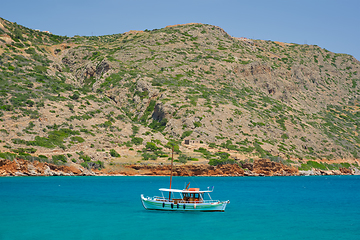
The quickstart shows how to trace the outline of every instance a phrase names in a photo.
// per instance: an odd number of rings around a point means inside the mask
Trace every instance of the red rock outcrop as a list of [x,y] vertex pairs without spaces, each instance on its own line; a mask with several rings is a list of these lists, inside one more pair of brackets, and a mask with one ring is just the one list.
[[340,172],[345,175],[349,175],[353,174],[351,169],[343,168],[339,168]]
[[[244,176],[244,170],[236,164],[228,164],[226,165],[216,166],[218,167],[207,165],[189,165],[173,166],[173,176]],[[108,173],[109,174],[137,175],[159,175],[163,176],[166,175],[170,175],[171,171],[171,165],[127,165],[123,171]]]
[[[176,176],[284,176],[299,175],[299,171],[293,167],[289,167],[280,163],[271,162],[270,160],[266,159],[256,160],[254,163],[246,163],[241,167],[237,164],[229,164],[216,166],[204,165],[189,165],[173,166],[173,175]],[[169,165],[127,165],[123,171],[108,173],[111,174],[136,175],[170,175],[171,170]]]
[[294,167],[290,167],[278,162],[273,162],[268,159],[258,159],[260,160],[255,160],[253,164],[252,171],[257,174],[264,176],[284,176],[299,175],[299,170]]

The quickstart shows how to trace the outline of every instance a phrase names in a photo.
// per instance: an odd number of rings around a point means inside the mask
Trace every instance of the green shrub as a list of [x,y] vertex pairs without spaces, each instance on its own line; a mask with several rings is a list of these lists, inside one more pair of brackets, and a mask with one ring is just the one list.
[[184,163],[187,163],[187,161],[198,161],[198,160],[197,158],[193,158],[184,154],[180,154],[177,160],[178,162],[186,164]]
[[38,65],[34,67],[34,71],[38,73],[46,73],[47,69],[47,67],[46,66],[42,66]]
[[58,164],[59,162],[60,160],[60,162],[65,163],[67,162],[67,157],[64,155],[53,155],[52,158],[52,160],[54,164]]
[[135,135],[139,132],[140,128],[139,126],[133,125],[132,126],[133,135]]
[[75,137],[71,137],[71,139],[72,141],[80,143],[85,142],[85,140],[83,138],[78,136],[73,136]]
[[38,150],[34,148],[19,148],[17,149],[13,149],[13,152],[20,154],[30,153],[34,153]]
[[99,128],[100,127],[108,128],[112,126],[112,122],[111,121],[107,121],[101,124],[99,124]]
[[323,164],[313,161],[308,161],[306,164],[302,164],[300,168],[298,169],[301,170],[311,170],[312,168],[324,170],[328,170],[328,168]]
[[148,159],[156,160],[158,156],[154,154],[146,153],[144,153],[142,154],[143,160],[150,160]]
[[352,166],[348,163],[340,163],[340,166],[344,168],[349,168]]
[[116,120],[125,120],[126,118],[126,116],[122,114],[120,114],[114,118],[118,119]]
[[181,163],[185,163],[183,164],[187,163],[189,157],[184,154],[182,154],[178,157],[178,161]]
[[143,139],[139,137],[134,137],[131,139],[131,143],[132,142],[136,145],[141,145],[143,143]]
[[[77,135],[81,134],[77,131],[74,131],[70,129],[64,128],[63,128],[59,130],[50,131],[48,137],[49,138],[36,136],[34,141],[29,141],[25,144],[35,146],[40,146],[48,148],[53,148],[57,146],[58,146],[63,149],[66,149],[64,145],[63,144],[64,139],[70,136],[71,135]],[[57,125],[52,126],[46,126],[49,128],[57,128]]]
[[86,155],[81,154],[79,157],[81,159],[85,162],[87,162],[91,161],[91,157]]
[[88,162],[82,162],[80,165],[83,167],[88,169],[89,167],[87,163]]
[[139,120],[141,123],[146,123],[146,122],[148,119],[150,115],[154,110],[156,103],[156,101],[155,100],[151,100],[149,105],[146,109],[143,115]]
[[25,144],[32,146],[39,146],[49,148],[55,148],[55,146],[49,139],[44,137],[36,136],[34,141],[29,141]]
[[200,127],[203,125],[199,122],[194,122],[194,124],[195,128]]
[[110,155],[113,157],[120,157],[120,154],[118,153],[113,149],[110,150]]
[[210,159],[212,155],[209,151],[204,148],[200,147],[197,151],[195,148],[194,152],[199,152],[203,154],[206,159]]
[[10,65],[8,68],[10,71],[14,71],[15,69],[15,67]]
[[222,143],[219,145],[223,148],[225,148],[229,150],[238,150],[236,145],[233,145],[231,140],[227,140],[226,143]]
[[156,131],[162,132],[165,128],[168,121],[166,118],[164,118],[159,122],[155,120],[153,120],[151,124],[150,123],[149,128],[151,128]]
[[25,52],[31,55],[36,53],[36,50],[33,48],[29,48],[25,50]]
[[3,152],[5,153],[0,152],[0,158],[10,160],[14,160],[17,156],[18,155],[13,153],[7,152]]
[[229,164],[234,164],[236,163],[234,159],[230,159],[228,158],[226,159],[210,159],[209,163],[208,164],[212,166],[222,165]]
[[161,149],[162,148],[158,148],[155,143],[151,142],[147,142],[145,148],[146,150],[151,151],[153,152]]
[[181,137],[181,139],[183,139],[189,136],[194,132],[190,130],[191,131],[184,131]]
[[11,139],[11,141],[15,144],[26,144],[27,143],[26,140],[15,138],[17,139]]
[[13,109],[14,108],[10,105],[2,105],[1,107],[0,105],[0,110],[8,111],[12,111]]
[[74,100],[78,100],[80,97],[80,93],[77,91],[76,91],[72,94],[74,95],[69,96],[70,98]]
[[216,144],[214,143],[209,143],[209,145],[208,146],[212,148],[216,148]]
[[68,105],[64,105],[68,107],[70,111],[73,111],[75,106],[71,103],[66,104]]
[[289,139],[289,136],[288,135],[284,133],[285,134],[282,134],[281,138],[284,139]]

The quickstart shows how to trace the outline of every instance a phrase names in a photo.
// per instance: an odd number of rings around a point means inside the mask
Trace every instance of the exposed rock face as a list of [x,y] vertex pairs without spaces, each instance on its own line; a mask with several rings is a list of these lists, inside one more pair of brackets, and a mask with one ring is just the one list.
[[81,71],[79,71],[76,73],[76,77],[81,80],[84,80],[93,77],[97,79],[99,79],[102,75],[110,70],[110,66],[108,62],[104,61],[102,61],[102,62],[96,65],[96,63],[90,62],[87,63],[85,68]]
[[341,173],[348,175],[351,175],[352,174],[352,170],[350,169],[345,168],[341,168],[339,169]]
[[356,168],[350,169],[345,168],[341,168],[338,170],[328,170],[314,169],[306,171],[299,171],[300,175],[305,176],[309,176],[313,175],[317,176],[324,175],[360,175],[360,171]]
[[148,92],[148,96],[151,98],[157,96],[159,94],[159,90],[154,88],[151,84],[150,80],[152,79],[146,77],[143,79],[141,79],[137,81],[137,86],[136,90],[140,92]]
[[170,105],[166,104],[165,105],[161,103],[157,103],[155,106],[154,111],[152,117],[154,119],[158,121],[161,121],[162,119],[167,118],[167,119],[171,117],[171,112],[172,114],[173,109]]
[[[236,164],[233,165],[229,164],[228,165],[224,165],[216,167],[208,165],[189,165],[173,166],[173,176],[244,176],[244,170]],[[170,175],[171,171],[170,165],[162,165],[158,166],[150,165],[129,165],[125,171],[111,173],[113,174],[136,175]]]
[[253,172],[260,175],[267,176],[285,176],[298,175],[299,173],[298,169],[294,167],[289,167],[283,164],[275,162],[273,162],[268,159],[258,159],[260,160],[255,160],[253,166]]
[[[288,176],[299,175],[299,171],[295,168],[286,166],[280,163],[271,162],[270,160],[266,159],[261,159],[251,163],[246,163],[241,167],[237,164],[229,164],[216,166],[204,165],[188,165],[174,166],[173,171],[173,176]],[[150,165],[129,165],[127,167],[128,171],[124,171],[119,174],[132,175],[170,175],[170,165],[162,165],[158,166]]]
[[35,161],[31,162],[22,159],[18,159],[13,161],[7,160],[0,160],[0,176],[90,176],[95,174],[93,172],[83,168],[79,165],[73,164],[69,166],[59,166],[52,164]]

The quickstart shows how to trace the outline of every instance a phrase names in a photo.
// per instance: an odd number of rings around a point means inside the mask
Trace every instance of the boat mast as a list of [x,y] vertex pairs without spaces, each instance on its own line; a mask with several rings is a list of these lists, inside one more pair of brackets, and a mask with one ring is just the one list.
[[[170,185],[169,189],[171,189],[172,181],[173,167],[173,160],[174,146],[172,146],[172,152],[171,167],[170,181]],[[169,201],[171,197],[171,191],[169,191]]]

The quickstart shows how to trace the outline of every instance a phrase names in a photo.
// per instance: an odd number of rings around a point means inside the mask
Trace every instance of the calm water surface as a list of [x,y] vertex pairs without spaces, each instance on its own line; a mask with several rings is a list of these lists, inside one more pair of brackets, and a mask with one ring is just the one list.
[[140,194],[147,196],[159,195],[159,188],[168,186],[169,177],[8,177],[0,178],[0,240],[29,239],[154,239],[248,239],[334,239],[360,240],[360,176],[323,176],[321,177],[217,177],[173,177],[173,188],[182,188],[190,181],[192,187],[199,187],[204,190],[209,186],[215,186],[212,198],[231,201],[224,213],[191,213],[151,211],[143,209],[140,200]]

